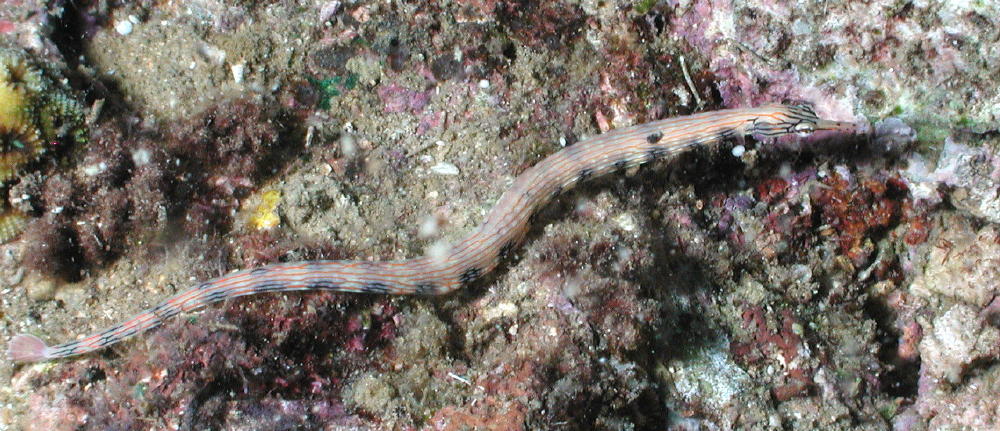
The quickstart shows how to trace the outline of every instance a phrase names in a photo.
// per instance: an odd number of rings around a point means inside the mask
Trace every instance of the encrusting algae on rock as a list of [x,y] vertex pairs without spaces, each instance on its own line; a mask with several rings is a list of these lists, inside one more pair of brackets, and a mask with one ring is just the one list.
[[[87,133],[82,107],[72,96],[68,87],[49,78],[22,53],[14,49],[0,48],[0,187],[8,186],[24,166],[39,159],[47,150],[49,145],[66,140],[78,143],[85,142]],[[27,221],[28,216],[4,203],[0,205],[0,243],[8,241],[20,233]]]
[[281,195],[280,191],[274,190],[263,193],[260,204],[255,209],[249,221],[251,226],[257,230],[268,230],[272,229],[280,224],[280,217],[277,213],[277,209],[281,199]]

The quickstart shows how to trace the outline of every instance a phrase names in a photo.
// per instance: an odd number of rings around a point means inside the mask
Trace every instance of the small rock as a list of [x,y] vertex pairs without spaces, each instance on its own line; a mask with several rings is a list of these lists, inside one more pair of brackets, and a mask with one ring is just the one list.
[[120,20],[115,23],[115,28],[116,32],[123,36],[128,35],[133,31],[133,23],[126,19],[124,20]]
[[746,148],[742,145],[737,145],[733,147],[731,151],[733,156],[738,158],[742,157],[745,152],[746,152]]
[[341,5],[341,1],[329,1],[324,4],[321,8],[319,14],[319,21],[322,23],[327,21],[335,15],[340,9]]
[[998,342],[1000,342],[1000,330],[984,324],[974,309],[966,305],[956,304],[934,320],[929,335],[922,340],[919,347],[921,354],[922,368],[926,367],[931,376],[944,378],[953,383],[960,382],[966,368],[973,362],[994,357],[998,352]]
[[201,56],[211,63],[218,65],[222,65],[225,61],[227,54],[224,50],[207,43],[202,43],[199,47],[198,51]]
[[439,162],[429,169],[435,173],[441,175],[459,175],[459,168],[453,164],[446,162]]
[[30,299],[37,301],[49,300],[53,298],[56,290],[56,284],[53,280],[46,278],[32,277],[27,280],[26,287],[27,294]]
[[240,84],[243,82],[245,70],[245,64],[243,63],[233,64],[230,68],[235,83]]

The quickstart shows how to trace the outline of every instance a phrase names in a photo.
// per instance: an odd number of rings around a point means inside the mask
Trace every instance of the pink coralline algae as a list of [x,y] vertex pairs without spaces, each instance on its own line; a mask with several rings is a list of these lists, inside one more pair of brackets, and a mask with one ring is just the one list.
[[794,397],[807,395],[813,383],[813,376],[814,372],[800,356],[804,352],[809,352],[803,340],[796,332],[795,326],[800,325],[789,311],[783,311],[779,329],[773,330],[768,328],[767,323],[760,308],[752,307],[743,312],[743,318],[747,329],[752,333],[753,341],[745,344],[733,344],[730,350],[736,359],[744,363],[758,362],[777,355],[781,357],[781,362],[786,369],[786,382],[773,388],[772,392],[775,399],[779,401],[786,401]]
[[377,93],[385,105],[384,108],[385,112],[390,113],[408,112],[415,114],[421,112],[428,103],[430,99],[430,93],[425,91],[423,92],[414,91],[397,84],[392,84],[378,88]]

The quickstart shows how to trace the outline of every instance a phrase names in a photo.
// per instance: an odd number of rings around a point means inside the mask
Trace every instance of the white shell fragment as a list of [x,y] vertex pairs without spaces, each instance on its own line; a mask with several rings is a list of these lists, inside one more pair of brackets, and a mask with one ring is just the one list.
[[458,167],[453,164],[446,162],[439,162],[429,169],[436,174],[443,175],[458,175],[460,171]]

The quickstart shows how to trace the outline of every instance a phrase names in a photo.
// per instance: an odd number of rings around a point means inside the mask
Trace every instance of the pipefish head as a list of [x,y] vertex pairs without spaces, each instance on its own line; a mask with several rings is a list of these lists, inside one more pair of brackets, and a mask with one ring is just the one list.
[[791,134],[805,135],[819,131],[833,131],[854,132],[857,128],[857,124],[850,122],[833,121],[819,118],[809,105],[771,105],[767,111],[755,119],[750,132],[770,137]]

